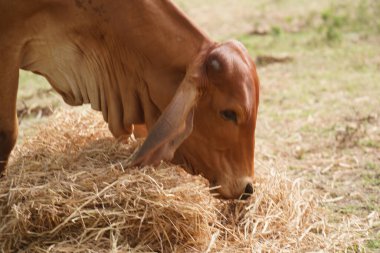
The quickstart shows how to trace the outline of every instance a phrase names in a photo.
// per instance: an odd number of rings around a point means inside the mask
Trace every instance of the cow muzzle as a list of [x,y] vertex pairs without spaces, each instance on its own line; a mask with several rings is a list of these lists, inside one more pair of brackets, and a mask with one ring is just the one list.
[[249,198],[254,192],[253,181],[253,179],[249,177],[245,177],[237,180],[232,180],[231,182],[221,183],[216,182],[212,186],[213,190],[211,192],[216,194],[216,197],[219,197],[225,199],[236,199],[245,200]]

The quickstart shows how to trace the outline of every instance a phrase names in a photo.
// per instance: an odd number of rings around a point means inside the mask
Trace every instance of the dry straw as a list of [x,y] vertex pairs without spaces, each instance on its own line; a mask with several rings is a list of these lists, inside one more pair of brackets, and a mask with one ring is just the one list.
[[276,252],[341,251],[358,248],[362,243],[361,232],[364,228],[360,222],[345,221],[329,224],[327,211],[321,208],[315,194],[300,180],[292,180],[270,168],[256,179],[254,196],[247,201],[221,201],[210,195],[206,180],[198,176],[191,176],[178,167],[164,163],[155,168],[149,167],[143,169],[125,168],[121,165],[138,146],[138,142],[123,144],[113,139],[98,114],[86,112],[62,111],[52,118],[49,124],[43,126],[37,135],[16,148],[6,175],[0,182],[0,249],[4,252],[24,251],[29,252]]

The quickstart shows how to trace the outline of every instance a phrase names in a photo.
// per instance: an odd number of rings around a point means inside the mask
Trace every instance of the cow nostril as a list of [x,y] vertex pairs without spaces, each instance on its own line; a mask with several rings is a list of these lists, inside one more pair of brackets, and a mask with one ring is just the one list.
[[240,198],[241,200],[245,200],[249,198],[253,193],[253,187],[252,183],[248,183],[245,188],[245,190],[243,194],[242,194]]
[[248,183],[246,186],[245,191],[246,194],[248,194],[252,195],[253,193],[253,187],[252,183]]

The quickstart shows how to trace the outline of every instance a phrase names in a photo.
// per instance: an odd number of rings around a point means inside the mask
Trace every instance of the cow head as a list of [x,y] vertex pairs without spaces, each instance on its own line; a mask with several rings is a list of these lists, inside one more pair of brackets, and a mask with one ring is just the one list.
[[254,149],[255,141],[254,136],[259,98],[259,82],[256,71],[255,65],[242,44],[236,41],[230,41],[225,43],[214,45],[202,51],[189,67],[186,75],[170,103],[151,130],[146,140],[134,157],[133,165],[141,165],[156,164],[161,160],[174,160],[179,163],[183,163],[193,174],[201,174],[209,180],[212,186],[221,186],[216,190],[223,198],[237,198],[253,192],[252,180],[254,172]]

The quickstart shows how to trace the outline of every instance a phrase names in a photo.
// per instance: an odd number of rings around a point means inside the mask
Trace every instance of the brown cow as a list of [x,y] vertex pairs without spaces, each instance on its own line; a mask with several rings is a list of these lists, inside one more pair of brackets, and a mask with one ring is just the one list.
[[220,185],[219,193],[225,198],[237,198],[245,193],[253,193],[252,180],[254,169],[254,136],[259,97],[259,83],[254,64],[243,45],[235,41],[218,44],[211,40],[168,0],[27,0],[0,0],[0,174],[4,170],[17,137],[16,99],[19,69],[29,70],[45,77],[67,104],[74,105],[91,104],[92,108],[102,112],[112,134],[116,137],[131,135],[135,125],[145,125],[149,131],[146,141],[134,157],[133,165],[149,165],[165,160],[184,165],[190,172],[203,174],[213,186]]

